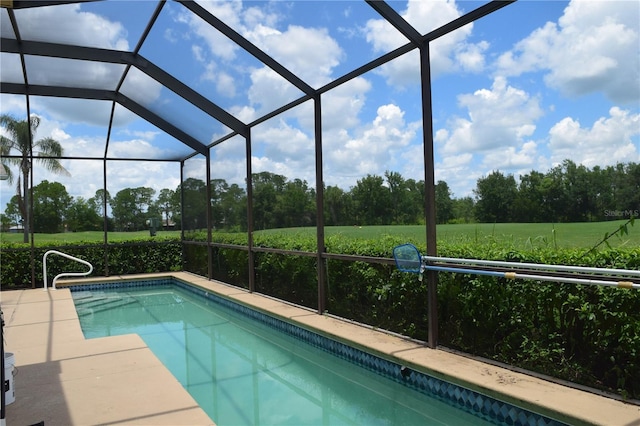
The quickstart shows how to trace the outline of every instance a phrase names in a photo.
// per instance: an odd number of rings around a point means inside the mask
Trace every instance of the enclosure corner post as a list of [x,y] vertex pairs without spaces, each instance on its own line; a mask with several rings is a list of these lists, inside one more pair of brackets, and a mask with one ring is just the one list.
[[211,149],[208,148],[205,157],[206,163],[205,167],[206,173],[206,195],[207,199],[206,208],[207,221],[206,219],[207,229],[207,279],[212,280],[214,273],[213,269],[212,248],[212,225],[213,221],[211,201],[212,197],[211,182]]
[[[422,84],[422,110],[425,187],[425,210],[426,232],[426,252],[428,256],[437,256],[436,230],[435,179],[434,172],[435,162],[434,155],[432,110],[430,64],[429,43],[425,42],[421,47],[420,53]],[[428,270],[426,275],[428,290],[428,346],[436,349],[438,342],[438,322],[437,297],[438,271]]]
[[251,161],[252,157],[252,150],[251,129],[249,126],[246,130],[245,140],[246,160],[246,176],[247,198],[247,235],[248,257],[248,285],[250,293],[255,291],[255,263],[253,247],[253,233],[254,229],[253,212],[253,190],[252,167]]
[[316,186],[316,227],[317,269],[318,301],[318,314],[323,314],[326,310],[327,297],[326,286],[327,279],[324,264],[326,261],[324,257],[325,250],[324,217],[324,193],[323,170],[322,143],[321,98],[319,93],[314,96],[314,113],[315,135],[315,156]]

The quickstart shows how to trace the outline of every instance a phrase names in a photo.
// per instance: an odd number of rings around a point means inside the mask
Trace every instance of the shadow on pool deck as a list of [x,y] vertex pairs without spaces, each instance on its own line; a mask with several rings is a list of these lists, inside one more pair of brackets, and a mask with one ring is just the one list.
[[[16,401],[7,406],[7,425],[29,425],[43,421],[48,425],[129,424],[168,425],[205,425],[214,423],[136,334],[84,340],[69,289],[45,292],[41,289],[29,290],[3,291],[0,298],[5,320],[5,351],[14,353],[17,370],[15,378]],[[172,273],[108,278],[109,281],[172,276],[251,307],[349,344],[439,378],[571,424],[640,426],[640,407],[554,383],[441,350],[431,350],[416,342],[323,315],[276,300],[187,273]],[[73,284],[106,280],[105,279],[73,280]]]

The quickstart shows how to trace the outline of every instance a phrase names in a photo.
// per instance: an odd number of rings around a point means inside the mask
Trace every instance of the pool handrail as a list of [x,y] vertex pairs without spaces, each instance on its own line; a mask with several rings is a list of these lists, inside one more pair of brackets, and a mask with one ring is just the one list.
[[48,282],[47,277],[47,258],[49,254],[56,254],[67,258],[84,264],[89,266],[89,271],[85,272],[72,272],[62,273],[55,276],[52,282],[52,289],[56,291],[56,282],[60,277],[67,276],[86,276],[92,273],[93,269],[92,264],[84,260],[78,258],[56,250],[49,250],[44,254],[43,259],[43,266],[44,286],[43,290],[46,291]]

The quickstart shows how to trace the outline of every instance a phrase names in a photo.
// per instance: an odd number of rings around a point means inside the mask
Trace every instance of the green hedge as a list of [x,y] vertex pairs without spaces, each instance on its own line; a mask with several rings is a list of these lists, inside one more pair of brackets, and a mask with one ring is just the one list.
[[[574,382],[618,393],[628,398],[640,399],[640,291],[605,287],[526,281],[511,281],[487,276],[441,273],[439,277],[438,300],[439,344],[445,346]],[[401,273],[392,265],[330,259],[326,262],[327,282],[327,312],[422,340],[428,339],[427,283],[413,274]],[[636,269],[640,269],[640,248],[606,249],[584,256],[583,250],[540,249],[524,252],[506,248],[497,243],[488,242],[483,244],[439,244],[440,256]],[[267,252],[255,252],[256,291],[316,309],[317,305],[317,268],[315,256],[297,255],[293,256]],[[184,264],[182,260],[182,245],[178,240],[159,244],[134,245],[126,243],[108,245],[109,275],[184,270],[206,275],[208,254],[206,245],[184,244]],[[212,277],[242,287],[248,287],[248,253],[246,249],[212,247]],[[394,247],[405,242],[389,236],[368,240],[356,240],[337,235],[326,238],[326,250],[331,253],[390,258]],[[2,245],[0,273],[3,287],[31,287],[30,259],[29,250],[20,249],[20,245]],[[257,234],[254,241],[255,246],[314,252],[316,247],[314,237],[286,234]],[[103,244],[87,244],[79,248],[63,246],[59,250],[92,262],[96,271],[93,275],[103,275],[105,258]],[[52,255],[48,260],[50,281],[56,273],[86,269],[83,265]],[[214,241],[224,244],[246,245],[246,235],[214,233]],[[36,282],[42,285],[42,256],[47,249],[56,248],[50,245],[35,250]]]
[[[93,265],[94,271],[90,276],[104,276],[107,266],[109,275],[116,275],[173,271],[182,270],[182,244],[177,240],[158,243],[142,243],[138,241],[128,241],[109,244],[107,248],[108,266],[106,265],[104,244],[88,242],[73,246],[49,243],[45,246],[38,246],[34,247],[35,287],[43,287],[44,280],[43,273],[43,256],[49,250],[57,250],[64,253],[87,261]],[[0,277],[2,288],[31,288],[31,251],[22,244],[13,244],[1,243],[0,248]],[[57,274],[65,272],[87,272],[87,266],[77,262],[55,254],[50,254],[47,258],[47,272],[49,286]]]

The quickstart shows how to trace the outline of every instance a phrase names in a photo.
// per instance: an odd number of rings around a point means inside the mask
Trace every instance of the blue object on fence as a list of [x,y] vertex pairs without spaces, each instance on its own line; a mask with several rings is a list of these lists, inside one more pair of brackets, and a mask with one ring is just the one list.
[[404,244],[395,247],[393,250],[393,254],[397,268],[403,272],[409,272],[418,274],[422,272],[422,257],[418,249],[413,244]]

